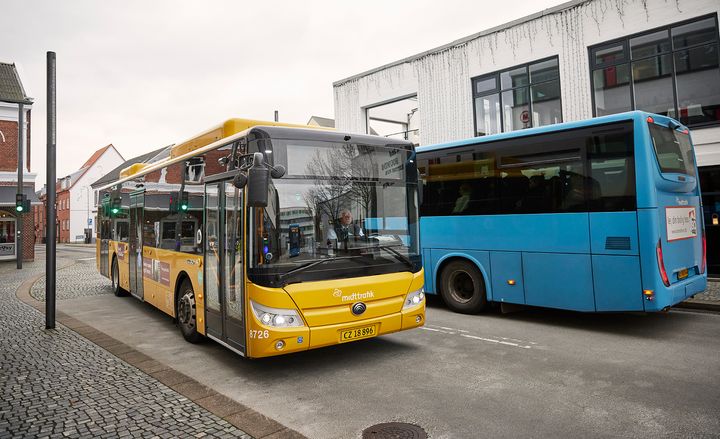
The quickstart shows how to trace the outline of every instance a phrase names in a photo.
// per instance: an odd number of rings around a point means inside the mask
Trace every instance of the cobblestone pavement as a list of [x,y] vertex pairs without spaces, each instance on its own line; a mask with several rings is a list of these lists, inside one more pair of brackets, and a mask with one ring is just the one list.
[[[143,372],[128,364],[74,332],[60,325],[54,330],[44,330],[44,316],[18,300],[14,294],[22,282],[44,270],[44,262],[25,263],[22,271],[15,270],[15,262],[0,264],[0,374],[0,438],[21,437],[56,437],[60,438],[97,437],[251,437]],[[82,262],[69,270],[80,268],[77,276],[82,276],[86,266]],[[66,262],[58,259],[58,267]],[[64,286],[57,291],[67,290]]]
[[[91,260],[81,260],[68,269],[71,273],[63,271],[56,276],[56,298],[59,300],[72,299],[87,296],[91,296],[107,294],[112,294],[112,289],[110,281],[98,273],[95,259]],[[45,279],[41,278],[31,289],[31,294],[36,300],[44,301],[45,297]]]
[[707,303],[720,305],[720,281],[714,280],[712,281],[708,281],[707,289],[704,293],[696,295],[691,301],[698,303]]

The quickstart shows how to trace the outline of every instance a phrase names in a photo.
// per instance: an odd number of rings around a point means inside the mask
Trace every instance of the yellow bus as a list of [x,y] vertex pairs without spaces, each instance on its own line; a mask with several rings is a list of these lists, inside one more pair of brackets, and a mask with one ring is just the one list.
[[116,296],[129,293],[175,318],[184,338],[193,343],[209,338],[246,357],[256,358],[300,351],[363,339],[421,326],[425,319],[425,303],[418,235],[418,176],[413,145],[407,141],[243,119],[232,119],[170,148],[163,159],[133,165],[121,171],[119,179],[100,188],[97,249],[98,271],[110,279]]

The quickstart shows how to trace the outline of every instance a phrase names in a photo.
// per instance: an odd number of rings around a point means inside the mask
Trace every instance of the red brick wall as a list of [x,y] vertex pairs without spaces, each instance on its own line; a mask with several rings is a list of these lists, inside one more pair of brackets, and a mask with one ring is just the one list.
[[57,218],[59,226],[58,237],[58,242],[66,243],[70,241],[70,232],[69,228],[70,212],[70,192],[66,190],[57,193]]
[[0,171],[16,171],[17,169],[18,123],[9,121],[0,120],[0,131],[2,131],[5,141],[3,142],[0,136]]
[[[14,121],[8,121],[0,120],[0,131],[2,131],[5,141],[0,137],[0,171],[17,171],[18,122]],[[30,172],[30,112],[26,112],[26,120],[27,126],[26,139],[25,168]]]

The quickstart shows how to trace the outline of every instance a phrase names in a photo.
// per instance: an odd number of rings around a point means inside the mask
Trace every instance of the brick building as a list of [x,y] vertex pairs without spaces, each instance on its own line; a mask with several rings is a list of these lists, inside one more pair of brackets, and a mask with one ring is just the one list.
[[[17,255],[19,236],[22,241],[23,249],[23,260],[34,261],[34,246],[35,226],[33,215],[29,212],[17,214],[15,208],[15,201],[18,190],[18,144],[20,128],[19,123],[20,102],[23,102],[25,141],[23,175],[23,192],[34,205],[38,203],[34,190],[36,174],[30,172],[30,153],[31,149],[30,134],[32,99],[27,96],[21,82],[15,64],[0,63],[0,260],[15,260]],[[23,223],[19,231],[18,223]]]

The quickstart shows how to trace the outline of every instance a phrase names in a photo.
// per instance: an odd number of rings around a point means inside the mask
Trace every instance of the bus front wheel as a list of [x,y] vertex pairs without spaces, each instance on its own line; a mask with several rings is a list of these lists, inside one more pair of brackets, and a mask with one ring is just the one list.
[[202,340],[202,336],[197,330],[197,310],[194,291],[189,280],[185,279],[181,285],[179,292],[179,298],[177,306],[177,320],[183,337],[190,343],[197,343]]
[[473,314],[482,310],[487,304],[485,284],[481,273],[475,265],[469,262],[457,260],[451,262],[442,270],[441,277],[441,295],[448,308],[456,312],[468,314]]

